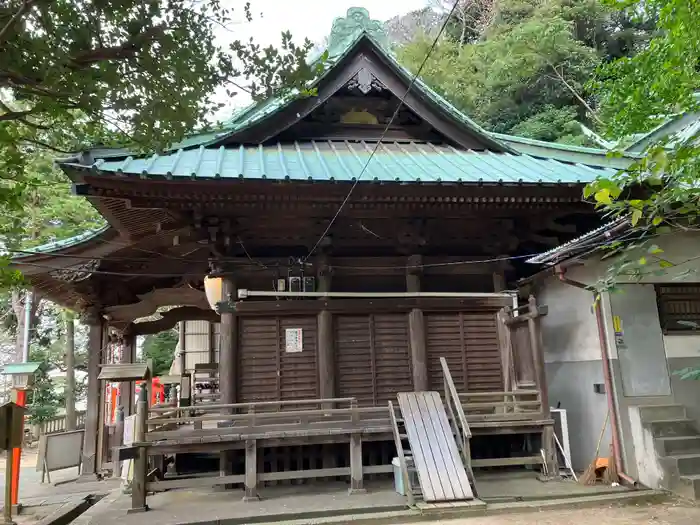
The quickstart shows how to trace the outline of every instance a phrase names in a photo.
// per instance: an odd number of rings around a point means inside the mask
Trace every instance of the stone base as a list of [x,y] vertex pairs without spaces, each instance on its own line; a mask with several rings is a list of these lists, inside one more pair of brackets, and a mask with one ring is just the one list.
[[250,502],[259,501],[261,500],[260,496],[256,494],[257,495],[245,495],[242,499],[243,502]]
[[352,495],[365,494],[367,493],[367,490],[364,488],[350,488],[348,491],[348,495]]
[[131,508],[127,510],[127,514],[136,514],[145,512],[149,511],[149,509],[148,505],[142,506],[144,507]]

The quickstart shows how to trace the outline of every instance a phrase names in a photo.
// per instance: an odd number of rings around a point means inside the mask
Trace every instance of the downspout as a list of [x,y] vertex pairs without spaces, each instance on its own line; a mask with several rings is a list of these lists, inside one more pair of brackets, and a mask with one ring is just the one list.
[[[611,416],[612,438],[613,453],[618,475],[626,484],[633,486],[637,486],[637,481],[624,473],[620,443],[620,434],[619,430],[620,426],[619,413],[617,408],[617,404],[614,398],[608,343],[605,330],[605,326],[601,307],[594,308],[598,332],[598,336],[603,364],[603,369],[604,381],[608,406]],[[561,282],[584,290],[591,291],[590,287],[581,282],[570,279],[565,276],[565,269],[557,264],[554,269],[555,274]],[[593,292],[594,300],[596,299],[595,292]]]

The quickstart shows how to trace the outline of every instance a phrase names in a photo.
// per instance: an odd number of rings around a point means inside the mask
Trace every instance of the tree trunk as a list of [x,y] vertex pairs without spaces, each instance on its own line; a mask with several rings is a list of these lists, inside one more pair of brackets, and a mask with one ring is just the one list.
[[73,314],[70,312],[65,312],[65,365],[66,369],[65,390],[66,416],[66,430],[70,431],[76,429],[77,424],[75,403],[75,336],[74,331],[75,327]]

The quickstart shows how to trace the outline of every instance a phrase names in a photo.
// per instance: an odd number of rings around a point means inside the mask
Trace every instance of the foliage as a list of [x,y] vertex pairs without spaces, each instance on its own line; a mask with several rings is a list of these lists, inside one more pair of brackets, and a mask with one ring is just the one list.
[[143,344],[143,354],[144,358],[152,359],[153,363],[153,374],[156,376],[163,375],[168,373],[172,364],[178,340],[178,333],[174,330],[168,330],[157,334],[145,336]]
[[[60,403],[60,399],[56,392],[52,379],[48,376],[49,364],[43,361],[35,376],[35,383],[32,389],[28,393],[27,400],[27,404],[29,415],[29,421],[33,424],[38,424],[56,415]],[[32,354],[31,359],[33,360],[37,357]]]
[[[423,72],[423,78],[450,101],[489,130],[519,135],[542,140],[582,144],[586,141],[578,124],[596,118],[593,110],[594,98],[586,86],[598,66],[605,61],[620,54],[635,52],[646,39],[650,22],[645,18],[638,21],[613,11],[598,0],[500,0],[493,10],[486,10],[487,21],[474,36],[463,45],[461,39],[447,38],[438,44]],[[416,69],[432,43],[430,37],[420,36],[399,50],[399,59],[411,69]]]
[[[225,47],[217,43],[216,30],[231,31],[234,13],[218,0],[203,2],[192,0],[9,0],[0,4],[0,215],[19,214],[35,189],[34,173],[37,149],[65,155],[83,149],[86,144],[126,144],[135,149],[160,149],[179,140],[187,132],[207,124],[207,118],[222,105],[213,99],[217,89],[222,88],[233,97],[237,77],[245,78],[248,86],[241,86],[256,97],[265,96],[276,90],[302,87],[319,65],[309,66],[305,61],[310,42],[297,46],[288,33],[282,35],[280,47],[262,48],[254,42],[235,40]],[[248,22],[252,18],[248,4],[241,10]]]
[[[669,260],[659,247],[645,240],[672,230],[695,230],[699,210],[700,188],[697,182],[700,176],[700,126],[681,135],[658,140],[649,147],[642,158],[627,169],[612,177],[601,178],[586,188],[585,195],[608,215],[629,217],[637,241],[629,244],[618,243],[616,256],[603,279],[598,284],[599,290],[614,290],[618,282],[673,273],[673,279],[684,279],[690,272],[682,267],[698,256],[682,261]],[[651,0],[644,2],[632,2],[628,0],[611,1],[612,5],[641,17],[658,16],[658,31],[650,41],[647,47],[632,57],[621,58],[601,67],[594,87],[600,99],[600,116],[606,123],[609,136],[620,140],[635,133],[647,132],[665,121],[668,117],[699,109],[696,90],[700,87],[700,31],[700,0]],[[700,369],[692,368],[677,372],[682,378],[700,379]]]

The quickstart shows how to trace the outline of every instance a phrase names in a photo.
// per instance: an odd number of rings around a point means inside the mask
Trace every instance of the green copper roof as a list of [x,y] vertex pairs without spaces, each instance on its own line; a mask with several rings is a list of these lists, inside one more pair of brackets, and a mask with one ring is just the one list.
[[311,181],[352,181],[359,177],[364,165],[369,161],[368,167],[363,176],[364,181],[411,183],[423,182],[548,183],[581,183],[590,182],[600,175],[612,175],[614,171],[591,167],[584,164],[563,162],[531,156],[468,150],[464,151],[446,145],[412,142],[398,142],[382,143],[373,158],[368,160],[377,143],[340,141],[312,141],[250,147],[181,149],[169,154],[138,158],[131,157],[121,160],[99,160],[90,167],[68,162],[62,166],[107,174],[119,174],[151,178],[182,179],[257,179]]
[[32,374],[36,373],[42,363],[38,362],[27,362],[25,363],[17,363],[4,365],[2,368],[2,374],[5,375]]
[[104,226],[98,229],[86,231],[83,233],[67,239],[54,241],[37,246],[26,250],[26,251],[32,253],[25,253],[14,255],[12,259],[18,259],[54,252],[63,249],[69,248],[98,237],[110,229],[110,224],[105,224]]

